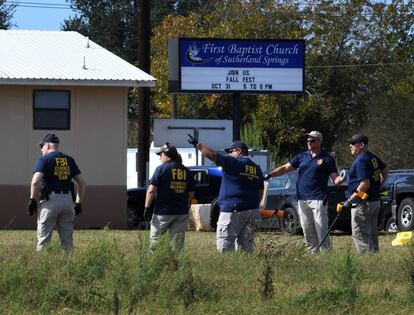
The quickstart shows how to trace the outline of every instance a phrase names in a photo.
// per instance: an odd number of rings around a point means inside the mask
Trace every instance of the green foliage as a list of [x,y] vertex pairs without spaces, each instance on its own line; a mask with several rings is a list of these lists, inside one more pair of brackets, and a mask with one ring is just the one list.
[[[170,116],[171,99],[167,92],[167,43],[169,38],[183,37],[234,38],[306,38],[306,61],[305,84],[308,93],[302,96],[277,95],[243,96],[242,101],[243,124],[249,124],[252,120],[252,112],[260,123],[261,142],[274,148],[279,160],[283,160],[304,149],[303,135],[305,131],[318,130],[324,134],[324,145],[326,150],[331,151],[334,143],[343,139],[366,122],[370,106],[374,103],[377,95],[384,91],[388,91],[391,85],[405,77],[409,77],[413,74],[406,65],[413,59],[413,41],[414,7],[412,2],[394,1],[388,4],[361,0],[348,2],[334,1],[313,2],[309,5],[299,5],[293,1],[284,1],[282,5],[271,1],[234,1],[215,2],[213,10],[207,14],[189,14],[185,16],[167,16],[159,27],[155,28],[152,40],[154,75],[158,80],[157,92],[154,97],[154,116],[166,118]],[[232,118],[231,98],[225,95],[192,95],[179,97],[180,118]],[[348,154],[339,150],[339,158],[346,158]],[[380,136],[374,133],[373,138]]]
[[393,89],[388,91],[387,95],[382,95],[376,99],[376,103],[369,107],[368,112],[369,118],[367,123],[362,129],[367,135],[371,136],[369,146],[371,150],[379,155],[387,164],[391,168],[412,168],[414,164],[414,157],[412,153],[414,149],[413,126],[414,116],[414,79],[411,77],[398,83]]
[[215,234],[188,232],[183,253],[172,252],[168,237],[162,238],[156,249],[149,250],[148,232],[106,230],[102,231],[77,231],[74,236],[78,247],[69,255],[62,252],[56,240],[44,252],[35,253],[32,243],[35,231],[0,231],[0,245],[2,250],[0,260],[0,313],[37,314],[83,313],[88,314],[215,314],[219,313],[258,314],[297,314],[301,312],[307,314],[384,314],[397,313],[410,314],[414,312],[412,300],[412,249],[391,247],[390,242],[394,236],[380,235],[381,250],[378,254],[356,256],[353,252],[350,236],[334,236],[334,250],[318,255],[305,254],[302,237],[289,237],[273,233],[258,233],[256,240],[256,250],[252,256],[241,252],[222,255],[215,252]]
[[126,0],[106,0],[102,1],[80,0],[72,0],[71,3],[76,14],[63,22],[62,30],[67,30],[77,31],[85,36],[89,36],[92,40],[119,56],[133,63],[137,60],[138,38],[137,21],[138,15],[138,10],[134,1]]
[[[347,166],[353,160],[342,141],[351,134],[363,130],[369,134],[373,144],[382,142],[383,134],[392,132],[396,114],[403,115],[407,109],[407,123],[411,117],[412,95],[408,103],[398,95],[396,112],[385,116],[383,108],[395,108],[394,94],[400,95],[398,89],[412,77],[414,48],[414,1],[396,0],[384,2],[367,0],[323,1],[300,3],[294,0],[278,1],[261,0],[245,1],[154,0],[150,2],[152,32],[151,49],[151,74],[157,78],[157,86],[153,91],[151,106],[151,117],[162,118],[171,117],[172,97],[168,93],[167,83],[168,69],[167,47],[168,39],[179,37],[276,39],[306,39],[305,94],[297,96],[291,95],[243,95],[241,102],[242,125],[247,126],[255,119],[258,123],[252,141],[263,145],[272,152],[273,160],[278,163],[305,149],[303,135],[305,131],[318,130],[324,134],[324,149],[331,151],[334,147],[339,161]],[[71,0],[76,15],[65,21],[62,28],[66,30],[77,30],[116,54],[135,64],[138,59],[138,1],[117,1]],[[231,95],[178,95],[178,118],[232,119]],[[397,147],[382,146],[385,156],[393,161],[393,167],[404,167],[412,162],[403,152],[411,152],[399,141]],[[129,119],[136,120],[136,108],[135,91],[131,91],[129,98]],[[136,136],[131,128],[130,146],[136,143]]]
[[413,244],[410,244],[409,247],[408,254],[404,259],[405,266],[404,270],[406,273],[407,277],[407,281],[410,286],[410,293],[414,298],[414,248]]
[[169,246],[166,234],[164,237],[161,237],[157,247],[153,252],[149,250],[149,242],[146,240],[140,242],[138,246],[137,260],[134,263],[132,271],[132,275],[130,295],[129,299],[130,309],[132,309],[137,303],[151,292],[158,289],[157,279],[158,281],[160,274],[165,267],[173,265],[176,265],[176,260]]
[[347,251],[339,255],[333,262],[334,263],[330,268],[332,285],[329,287],[325,286],[321,288],[312,287],[303,295],[296,298],[292,301],[293,304],[306,310],[310,308],[324,308],[329,312],[339,311],[342,314],[349,314],[357,303],[358,301],[358,286],[360,285],[361,273],[356,260],[348,249]]
[[13,15],[15,11],[16,5],[14,4],[6,3],[9,1],[4,0],[0,0],[0,29],[9,29],[13,26],[12,19]]
[[263,149],[264,147],[262,141],[260,130],[256,119],[253,115],[252,121],[242,126],[241,135],[241,140],[247,144],[249,148]]
[[194,281],[194,277],[190,259],[186,256],[182,256],[180,266],[178,270],[174,285],[174,293],[178,296],[185,308],[187,308],[195,301],[196,293],[196,286]]
[[22,259],[23,258],[19,257],[10,261],[6,261],[7,263],[2,264],[1,274],[0,291],[0,296],[3,299],[9,298],[17,301],[21,301],[24,297],[24,284],[29,275],[27,271],[26,264]]
[[369,139],[369,150],[375,153],[387,164],[390,169],[405,168],[412,168],[414,162],[414,158],[411,153],[414,149],[414,139],[412,136],[412,122],[414,119],[414,79],[411,77],[403,79],[386,92],[380,94],[376,97],[371,105],[367,107],[367,117],[361,125],[351,133],[345,134],[335,146],[334,149],[339,157],[338,163],[345,167],[349,167],[353,161],[354,157],[350,154],[348,146],[345,139],[350,137],[353,133],[362,132],[368,135]]
[[[114,53],[132,63],[136,64],[138,59],[139,31],[138,23],[139,23],[139,0],[105,0],[101,1],[91,0],[70,0],[72,6],[75,13],[73,16],[63,22],[62,26],[62,30],[67,30],[77,31],[85,36],[89,36],[92,40]],[[211,10],[211,1],[187,0],[174,1],[172,0],[156,0],[149,1],[151,18],[150,19],[152,28],[159,25],[164,17],[170,15],[186,15],[190,12],[201,12],[205,13]]]
[[268,300],[266,299],[270,299],[274,296],[273,279],[272,281],[273,275],[273,270],[272,266],[269,261],[266,261],[263,271],[262,279],[258,279],[261,285],[260,293],[263,299]]

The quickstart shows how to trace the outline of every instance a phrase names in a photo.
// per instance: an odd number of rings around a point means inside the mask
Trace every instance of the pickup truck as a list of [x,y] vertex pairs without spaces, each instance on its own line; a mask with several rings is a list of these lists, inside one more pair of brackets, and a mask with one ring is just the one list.
[[[211,204],[211,226],[215,229],[219,214],[219,208],[217,202],[217,198],[220,189],[222,172],[220,167],[204,166],[191,166],[189,168],[195,180],[195,198],[194,203],[203,204]],[[148,226],[143,215],[144,211],[146,188],[133,188],[127,190],[127,213],[128,227],[133,228],[137,227],[142,228],[147,228]]]
[[[391,170],[381,194],[381,207],[378,219],[378,230],[384,230],[389,232],[404,231],[411,231],[414,227],[414,169],[412,170]],[[297,178],[296,172],[292,172],[279,177],[269,180],[269,187],[267,201],[265,209],[277,211],[284,210],[284,216],[281,221],[275,216],[268,217],[262,216],[263,225],[282,229],[292,234],[300,230],[299,220],[296,208],[296,198],[295,185]],[[217,202],[221,181],[221,168],[212,166],[191,166],[190,169],[195,179],[196,184],[195,197],[195,203],[211,203],[211,212],[210,224],[215,229],[218,218],[219,208]],[[128,201],[128,227],[148,227],[143,215],[146,188],[141,188],[128,189],[127,195]],[[345,200],[344,192],[347,186],[335,187],[332,183],[328,186],[329,222],[333,221],[336,215],[336,203]],[[342,213],[334,228],[339,230],[350,231],[350,213]]]
[[[266,203],[261,212],[261,221],[258,228],[265,230],[270,230],[279,229],[290,234],[294,234],[300,231],[299,217],[297,213],[296,188],[297,172],[292,172],[282,176],[273,178],[268,183],[268,190]],[[195,198],[194,203],[203,204],[210,204],[210,226],[215,230],[220,211],[217,200],[219,193],[221,183],[222,171],[220,167],[214,166],[191,166],[189,168],[195,180]],[[149,226],[143,216],[145,197],[145,188],[128,189],[127,195],[128,215],[128,225],[131,229],[135,227],[146,228]],[[330,222],[332,222],[336,215],[336,204],[346,198],[344,192],[346,187],[334,187],[329,187],[328,201]],[[350,219],[345,218],[344,220],[338,220],[336,225],[337,229],[350,230]]]
[[407,169],[405,170],[391,170],[388,178],[384,186],[388,195],[382,198],[387,200],[391,209],[393,223],[395,223],[395,228],[401,231],[412,231],[414,227],[414,169]]

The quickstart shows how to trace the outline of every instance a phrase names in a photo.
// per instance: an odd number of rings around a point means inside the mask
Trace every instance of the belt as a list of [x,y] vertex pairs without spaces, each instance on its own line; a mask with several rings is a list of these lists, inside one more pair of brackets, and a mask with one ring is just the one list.
[[241,212],[254,209],[256,208],[252,208],[250,207],[248,208],[242,207],[235,205],[233,207],[229,208],[222,209],[221,212],[225,212],[229,213],[234,212]]
[[70,191],[68,190],[51,190],[50,193],[53,194],[69,194]]

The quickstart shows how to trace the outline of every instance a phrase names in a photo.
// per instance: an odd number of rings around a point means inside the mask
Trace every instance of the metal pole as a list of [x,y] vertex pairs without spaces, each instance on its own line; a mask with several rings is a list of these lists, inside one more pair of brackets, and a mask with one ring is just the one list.
[[318,252],[320,248],[326,239],[327,237],[330,233],[334,225],[339,217],[341,213],[342,212],[339,212],[332,223],[324,237],[317,247],[316,250],[316,252]]
[[238,140],[240,140],[240,134],[241,116],[241,105],[240,107],[241,94],[239,93],[234,93],[233,96],[233,141]]
[[177,96],[178,95],[174,94],[172,96],[172,118],[178,118],[178,101]]
[[[149,146],[150,112],[150,93],[149,88],[139,88],[138,91],[137,103],[138,123],[138,146],[137,159],[138,187],[144,187],[147,176],[147,166],[149,162]],[[150,9],[149,0],[140,0],[139,11],[139,65],[142,70],[150,74]]]

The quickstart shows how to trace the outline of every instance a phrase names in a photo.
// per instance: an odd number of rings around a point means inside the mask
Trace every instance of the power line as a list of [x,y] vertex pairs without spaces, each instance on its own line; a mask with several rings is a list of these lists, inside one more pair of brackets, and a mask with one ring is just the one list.
[[[73,10],[77,10],[76,7],[73,7],[69,4],[64,4],[53,2],[34,2],[26,1],[10,0],[6,0],[6,3],[20,7],[38,8],[45,9],[58,9]],[[164,8],[160,8],[156,10],[162,14],[164,13],[183,15],[187,15],[190,13],[197,13],[197,10],[193,11],[189,10],[173,9],[172,10]],[[295,4],[289,4],[289,6],[295,6],[304,8],[308,7],[309,8],[313,7],[314,8],[321,4],[314,1],[309,1],[307,4],[306,1],[302,1]],[[287,6],[283,2],[279,3],[275,3],[274,7]],[[374,15],[372,13],[365,13],[361,15],[367,17]],[[334,5],[337,7],[344,6],[345,4],[338,3]],[[288,14],[288,12],[279,12],[279,14],[284,14],[284,13]],[[318,15],[324,16],[326,14],[318,13]],[[304,12],[298,11],[299,14]]]
[[308,66],[305,68],[315,68],[313,69],[322,68],[341,68],[360,67],[370,67],[385,66],[404,65],[414,65],[414,63],[412,62],[397,62],[393,63],[382,63],[362,64],[358,64],[338,65],[323,65],[317,66],[319,65],[313,66]]
[[37,8],[46,9],[60,9],[71,10],[73,9],[71,5],[67,4],[54,3],[50,2],[44,2],[40,3],[38,2],[34,2],[20,1],[12,0],[10,1],[6,1],[7,4],[12,5],[18,7]]

